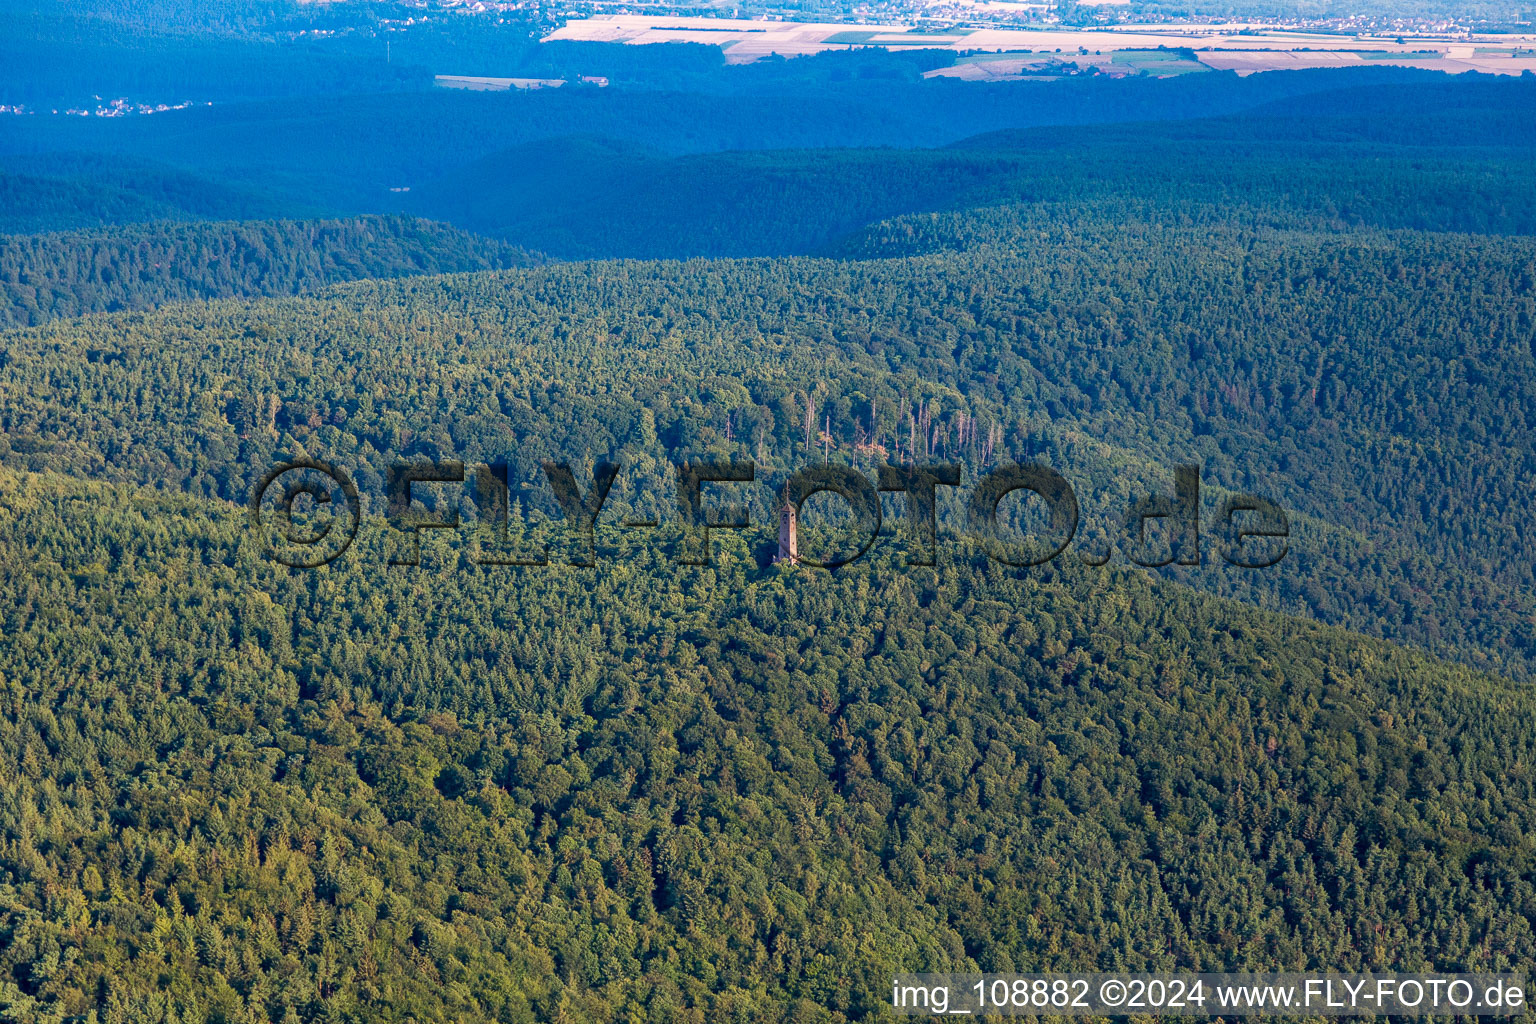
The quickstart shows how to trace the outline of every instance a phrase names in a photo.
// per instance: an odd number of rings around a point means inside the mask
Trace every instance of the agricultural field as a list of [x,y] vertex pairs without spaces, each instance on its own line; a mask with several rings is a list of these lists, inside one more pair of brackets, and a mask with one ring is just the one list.
[[[1535,36],[1395,36],[1316,34],[1262,29],[1242,24],[1202,26],[1136,26],[1078,30],[976,29],[922,30],[898,24],[861,27],[833,23],[757,21],[658,15],[606,15],[572,20],[544,40],[631,43],[693,42],[721,46],[729,63],[750,63],[772,55],[788,57],[856,47],[949,49],[966,56],[953,67],[930,71],[930,76],[979,81],[1001,81],[1034,77],[1065,65],[1119,75],[1138,73],[1164,77],[1210,68],[1245,75],[1271,70],[1353,66],[1363,62],[1446,71],[1510,75],[1536,72]],[[1018,67],[982,66],[971,59],[976,52],[1002,53]]]
[[1143,72],[1158,77],[1163,77],[1207,71],[1210,67],[1195,58],[1193,54],[1186,51],[1160,50],[1121,50],[1114,53],[1112,59],[1113,64],[1128,68],[1135,72]]
[[526,78],[445,75],[436,75],[433,84],[439,88],[447,88],[474,91],[499,91],[550,88],[556,88],[566,84],[564,79]]

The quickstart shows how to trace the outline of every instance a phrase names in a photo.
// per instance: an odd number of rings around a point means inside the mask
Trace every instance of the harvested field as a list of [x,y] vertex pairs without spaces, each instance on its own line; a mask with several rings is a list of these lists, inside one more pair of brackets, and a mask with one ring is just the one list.
[[[982,51],[1023,52],[1116,73],[1183,74],[1207,67],[1245,75],[1272,70],[1356,65],[1363,61],[1460,73],[1467,71],[1517,75],[1536,68],[1531,51],[1536,35],[1471,37],[1405,37],[1323,35],[1265,30],[1239,23],[1203,26],[1136,26],[1078,30],[962,29],[917,32],[904,25],[862,25],[625,14],[572,20],[545,39],[628,43],[695,42],[722,46],[730,63],[748,63],[771,55],[792,56],[863,46],[947,49],[959,52]],[[961,70],[968,62],[958,62],[954,69],[939,69],[929,75],[990,82],[1029,76],[1029,68]]]
[[433,83],[438,87],[476,91],[507,91],[513,89],[520,90],[561,87],[567,83],[562,79],[506,78],[475,76],[436,75]]

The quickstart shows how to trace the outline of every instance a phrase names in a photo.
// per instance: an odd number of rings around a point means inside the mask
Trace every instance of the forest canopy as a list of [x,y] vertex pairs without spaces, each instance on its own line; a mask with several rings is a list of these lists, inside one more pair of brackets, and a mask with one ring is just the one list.
[[[612,87],[450,96],[373,52],[355,11],[225,2],[209,17],[230,62],[155,63],[204,40],[177,32],[187,6],[158,2],[36,17],[6,41],[41,95],[60,83],[35,64],[56,17],[76,52],[113,52],[99,79],[179,87],[280,52],[302,75],[226,82],[215,103],[124,119],[18,114],[0,144],[0,490],[0,1022],[34,1024],[886,1021],[890,977],[905,971],[1519,971],[1536,957],[1536,587],[1528,538],[1536,405],[1536,243],[1532,230],[1533,84],[1382,70],[984,86],[923,81],[923,55],[852,55],[731,70],[699,48],[614,47]],[[963,486],[939,488],[934,565],[921,565],[909,498],[887,492],[878,544],[835,572],[774,560],[785,481],[805,466],[873,482],[913,465],[953,467]],[[275,562],[247,504],[259,480],[288,460],[332,462],[357,483],[357,538],[330,564],[303,570]],[[1071,548],[1041,567],[1008,567],[964,538],[975,482],[1026,465],[1070,479],[1082,510]],[[678,558],[678,464],[750,461],[752,485],[712,484],[711,508],[743,504],[749,528],[715,530],[708,565]],[[1132,560],[1126,514],[1150,495],[1174,503],[1198,466],[1201,564],[1142,568]],[[1244,493],[1285,510],[1287,555],[1263,570],[1216,558],[1215,511]],[[390,474],[422,462],[464,467],[415,488],[412,509],[459,526],[422,532],[419,560],[389,518]],[[586,551],[547,468],[563,464],[584,501],[603,462],[617,470]],[[412,37],[401,56],[492,59],[510,30]],[[802,551],[831,549],[846,524],[823,493],[801,508]],[[294,18],[324,19],[341,42],[306,49],[280,37]],[[568,71],[595,51],[539,51],[525,39],[509,52]],[[1010,531],[1039,525],[1018,495],[999,507]],[[542,565],[493,556],[530,539],[548,549]]]

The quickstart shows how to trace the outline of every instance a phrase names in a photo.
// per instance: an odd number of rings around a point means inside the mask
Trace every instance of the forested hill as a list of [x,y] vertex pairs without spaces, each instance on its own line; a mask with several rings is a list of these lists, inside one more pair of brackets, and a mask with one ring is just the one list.
[[9,159],[0,164],[0,233],[53,232],[161,220],[233,220],[314,216],[324,212],[311,201],[273,198],[261,188],[246,188],[212,176],[195,174],[159,163],[87,154],[58,154]]
[[[1536,233],[1536,215],[1527,199],[1536,187],[1536,82],[1440,81],[1377,86],[1364,83],[1276,100],[1237,115],[1162,121],[1035,127],[988,133],[934,149],[834,148],[670,154],[656,147],[586,137],[538,140],[485,157],[421,182],[404,200],[411,209],[552,254],[577,258],[781,255],[794,254],[878,255],[858,245],[869,223],[903,215],[1015,204],[1055,204],[1041,220],[1202,219],[1213,223],[1334,229],[1364,226],[1503,233]],[[942,244],[964,248],[1000,229],[983,215],[971,231],[955,230]]]
[[1210,502],[1234,490],[1266,495],[1293,517],[1292,554],[1272,571],[1163,570],[1192,584],[1414,644],[1521,678],[1536,664],[1536,577],[1524,547],[1524,489],[1534,472],[1536,251],[1530,238],[1398,232],[1289,232],[1130,223],[1054,225],[1005,247],[873,261],[777,260],[559,264],[525,270],[344,285],[312,297],[175,306],[156,312],[63,321],[5,335],[0,378],[0,457],[10,465],[167,486],[242,503],[259,475],[284,453],[304,451],[345,464],[375,501],[389,466],[402,457],[507,461],[525,507],[556,515],[539,464],[548,457],[584,466],[618,452],[633,468],[613,488],[614,507],[650,503],[645,515],[671,513],[672,459],[703,452],[756,459],[770,484],[804,461],[829,456],[872,473],[875,461],[961,461],[970,480],[1005,460],[1051,462],[1081,491],[1083,543],[1110,544],[1131,498],[1169,491],[1174,464],[1201,462]]
[[175,300],[294,294],[341,281],[511,267],[535,262],[534,256],[512,245],[479,237],[442,224],[406,217],[365,217],[346,220],[156,223],[31,236],[0,236],[0,325],[25,325],[92,312],[144,309]]
[[340,563],[311,573],[288,571],[262,558],[238,505],[0,469],[0,767],[0,1018],[34,1024],[254,1021],[749,1022],[878,1020],[892,972],[916,970],[1519,970],[1535,958],[1536,707],[1527,689],[1364,638],[1214,598],[1145,575],[1076,566],[1023,576],[961,561],[931,571],[879,558],[836,573],[753,567],[742,540],[722,534],[717,569],[680,568],[643,542],[595,570],[485,568],[434,541],[420,569],[388,568],[374,519]]
[[[1138,125],[1035,137],[991,136],[962,148],[927,150],[834,149],[723,153],[670,158],[642,149],[574,138],[504,152],[426,186],[409,201],[412,208],[550,254],[570,258],[800,255],[875,256],[915,251],[908,246],[870,247],[880,222],[928,213],[950,216],[952,230],[925,242],[927,249],[972,247],[1005,234],[1019,212],[1042,224],[1054,219],[1105,227],[1124,219],[1336,230],[1375,227],[1527,234],[1536,232],[1536,213],[1525,199],[1536,187],[1536,151],[1494,148],[1469,154],[1436,147],[1418,148],[1255,139],[1253,131],[1166,141],[1157,126]],[[951,216],[979,206],[990,211],[975,218]],[[994,222],[990,207],[1019,207]]]
[[1241,112],[1157,122],[1156,127],[1128,119],[1085,132],[1080,127],[1063,125],[1004,130],[957,142],[953,148],[1047,148],[1091,136],[1112,137],[1124,133],[1143,142],[1155,138],[1171,143],[1196,143],[1207,140],[1326,145],[1345,142],[1427,149],[1453,149],[1473,152],[1536,146],[1536,127],[1530,114],[1536,107],[1536,80],[1529,76],[1510,78],[1475,75],[1462,77],[1434,76],[1419,81],[1387,82],[1342,77],[1331,80],[1328,87],[1269,99]]

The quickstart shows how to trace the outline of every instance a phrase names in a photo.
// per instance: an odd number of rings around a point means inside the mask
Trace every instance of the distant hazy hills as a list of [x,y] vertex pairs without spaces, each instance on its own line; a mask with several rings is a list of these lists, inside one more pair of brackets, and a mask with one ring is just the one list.
[[[433,178],[406,197],[411,209],[552,254],[577,258],[775,255],[818,252],[873,256],[866,225],[899,215],[1001,205],[1074,204],[1071,216],[1241,218],[1270,227],[1376,227],[1515,233],[1536,229],[1530,204],[1536,132],[1536,82],[1441,79],[1432,83],[1362,86],[1277,100],[1242,114],[1188,120],[1021,128],[975,136],[942,149],[830,148],[670,155],[648,146],[591,137],[548,139],[509,149]],[[974,234],[958,231],[940,245],[972,245],[997,227],[980,217]]]
[[[1433,73],[1384,68],[1251,76],[1209,74],[1194,80],[1074,80],[993,88],[916,79],[909,55],[831,55],[751,69],[719,69],[679,90],[641,87],[492,94],[437,90],[316,94],[223,102],[153,115],[119,118],[69,117],[36,114],[12,117],[0,142],[0,159],[57,159],[59,154],[93,153],[113,162],[152,162],[276,203],[264,216],[413,211],[433,215],[409,202],[414,193],[466,172],[486,158],[528,145],[575,135],[639,146],[669,156],[731,151],[821,148],[942,146],[986,132],[1056,125],[1120,123],[1220,116],[1319,90],[1446,79]],[[21,230],[83,226],[79,220],[52,224],[40,218]],[[516,188],[516,174],[541,172],[513,166],[505,185]],[[27,208],[8,204],[6,217],[17,223]]]

